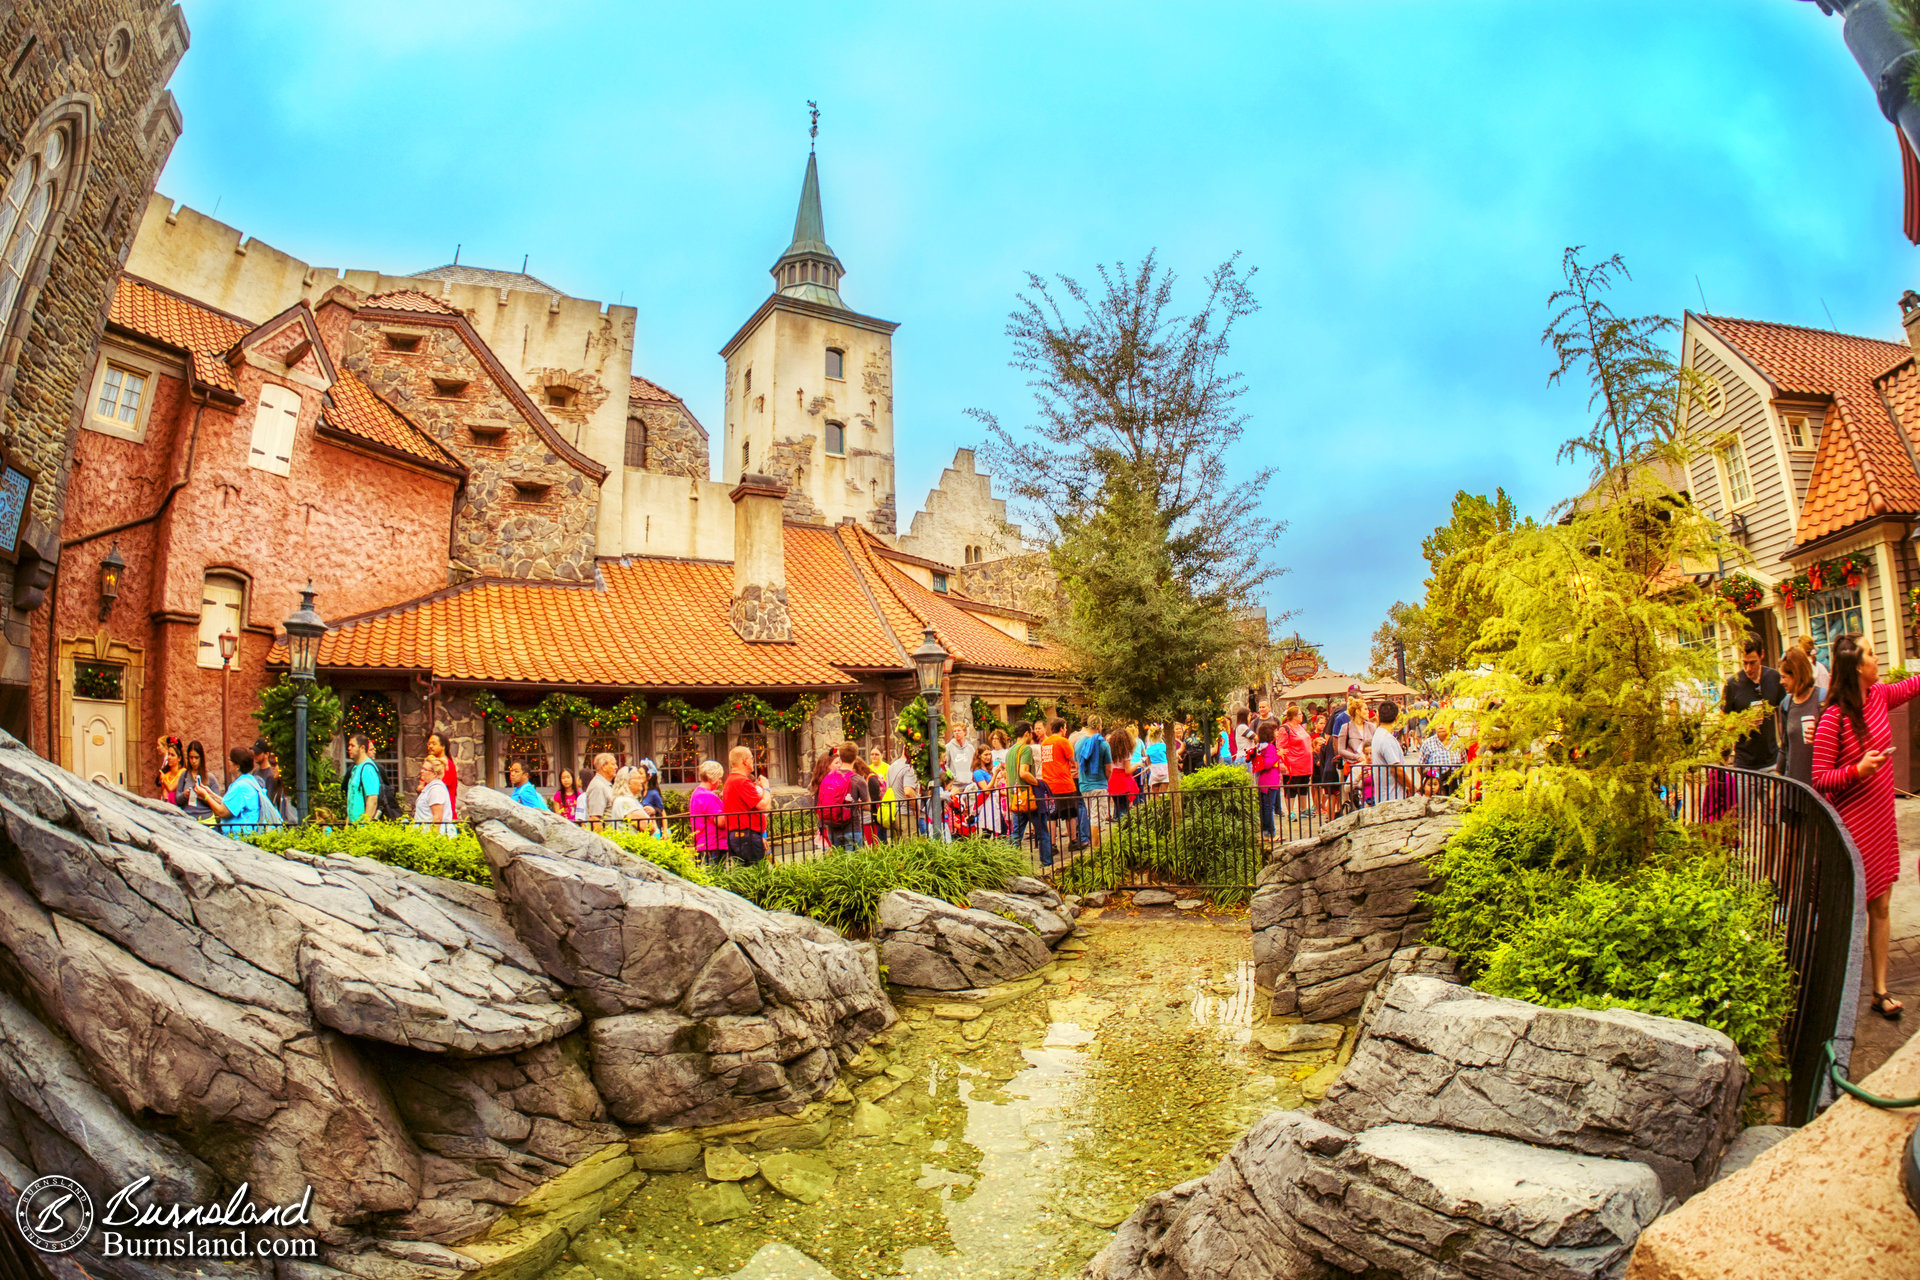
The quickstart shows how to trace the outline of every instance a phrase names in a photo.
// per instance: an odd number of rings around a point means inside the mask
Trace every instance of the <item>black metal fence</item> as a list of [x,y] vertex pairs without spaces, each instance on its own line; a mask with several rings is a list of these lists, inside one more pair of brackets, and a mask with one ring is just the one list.
[[1676,817],[1687,823],[1715,827],[1749,882],[1771,884],[1775,897],[1772,927],[1795,977],[1794,1006],[1780,1037],[1789,1072],[1787,1120],[1794,1125],[1807,1123],[1832,1100],[1832,1089],[1823,1067],[1823,1049],[1832,1039],[1837,1061],[1844,1074],[1850,1061],[1860,991],[1860,943],[1865,937],[1865,905],[1858,853],[1837,813],[1819,794],[1803,784],[1777,774],[1722,767],[1701,769],[1671,802]]

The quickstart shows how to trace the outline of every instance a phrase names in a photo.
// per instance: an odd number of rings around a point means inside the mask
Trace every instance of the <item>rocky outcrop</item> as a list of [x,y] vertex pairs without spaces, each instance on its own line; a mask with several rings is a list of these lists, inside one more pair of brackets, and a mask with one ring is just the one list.
[[1262,872],[1250,908],[1257,983],[1273,992],[1272,1013],[1318,1021],[1354,1014],[1385,973],[1392,954],[1419,942],[1430,914],[1416,898],[1434,882],[1428,865],[1458,825],[1456,802],[1447,796],[1393,801],[1360,810],[1274,852]]
[[1489,996],[1414,974],[1386,988],[1360,1047],[1315,1114],[1277,1112],[1256,1125],[1210,1174],[1148,1199],[1086,1270],[1087,1280],[1220,1280],[1252,1274],[1284,1280],[1328,1280],[1347,1274],[1427,1280],[1479,1277],[1621,1277],[1639,1234],[1669,1202],[1704,1184],[1737,1126],[1746,1075],[1731,1040],[1694,1024],[1621,1011],[1553,1010]]
[[1056,946],[1072,933],[1074,926],[1058,894],[1048,890],[1050,898],[1036,894],[976,889],[969,894],[968,903],[970,907],[1014,920],[1033,929],[1049,948]]
[[[227,839],[170,807],[74,778],[0,733],[0,1184],[17,1189],[44,1173],[65,1173],[104,1195],[147,1175],[153,1203],[221,1203],[245,1182],[255,1204],[309,1203],[321,1259],[295,1265],[291,1280],[453,1280],[498,1255],[527,1260],[637,1186],[644,1173],[624,1151],[620,1120],[657,1127],[797,1113],[833,1085],[839,1065],[893,1019],[873,952],[812,921],[762,911],[732,895],[681,881],[599,838],[479,787],[462,792],[495,870],[499,892],[355,859],[269,852]],[[72,1257],[95,1275],[152,1280],[149,1264],[94,1256],[87,1245]],[[211,1264],[207,1274],[266,1275],[266,1263]]]
[[1551,1009],[1492,996],[1430,978],[1399,978],[1388,991],[1340,1080],[1332,1086],[1318,1115],[1350,1131],[1381,1124],[1407,1123],[1483,1133],[1589,1154],[1624,1157],[1654,1168],[1667,1194],[1682,1200],[1713,1179],[1724,1148],[1738,1133],[1747,1075],[1738,1049],[1723,1033],[1688,1022],[1622,1010]]
[[1567,1154],[1500,1139],[1401,1125],[1384,1126],[1355,1135],[1300,1112],[1277,1112],[1260,1121],[1211,1174],[1154,1197],[1119,1229],[1113,1242],[1085,1270],[1089,1280],[1224,1280],[1250,1275],[1276,1280],[1327,1280],[1346,1274],[1443,1280],[1470,1277],[1550,1276],[1562,1280],[1619,1275],[1642,1228],[1652,1221],[1662,1204],[1658,1181],[1643,1164]]
[[879,958],[891,983],[922,990],[955,991],[984,988],[1025,977],[1052,961],[1047,943],[1035,929],[986,910],[956,907],[937,898],[897,889],[882,897],[878,911]]
[[508,917],[541,965],[593,1017],[587,1028],[593,1079],[615,1119],[639,1126],[682,1127],[796,1111],[831,1088],[841,1062],[895,1018],[866,950],[810,920],[772,915],[725,891],[690,884],[553,815],[516,804],[502,794],[474,787],[462,805],[502,888]]

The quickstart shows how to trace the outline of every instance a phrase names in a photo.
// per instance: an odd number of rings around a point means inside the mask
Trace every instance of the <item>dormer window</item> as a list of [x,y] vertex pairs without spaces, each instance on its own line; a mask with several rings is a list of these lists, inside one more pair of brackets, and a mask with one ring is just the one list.
[[846,452],[845,433],[844,423],[828,422],[825,429],[825,452],[831,456],[844,456]]
[[547,502],[551,487],[549,483],[516,480],[512,482],[515,502],[527,504],[537,504]]
[[833,379],[844,379],[844,351],[834,348],[827,348],[826,353],[826,377]]
[[948,591],[948,576],[941,572],[932,572],[932,587],[935,592],[944,593]]
[[382,332],[388,350],[404,353],[415,353],[419,351],[423,335],[415,332],[387,330]]
[[456,398],[461,396],[469,384],[469,379],[436,376],[431,379],[436,396],[444,398]]
[[1807,418],[1803,415],[1788,415],[1785,420],[1790,448],[1794,450],[1808,450],[1813,447],[1811,435],[1808,426]]

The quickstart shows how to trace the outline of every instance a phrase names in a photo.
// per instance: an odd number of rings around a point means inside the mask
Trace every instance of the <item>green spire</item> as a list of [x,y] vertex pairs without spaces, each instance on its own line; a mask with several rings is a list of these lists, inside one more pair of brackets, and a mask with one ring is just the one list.
[[810,150],[791,243],[771,270],[778,294],[804,299],[840,309],[847,309],[836,289],[845,270],[825,240],[816,155]]

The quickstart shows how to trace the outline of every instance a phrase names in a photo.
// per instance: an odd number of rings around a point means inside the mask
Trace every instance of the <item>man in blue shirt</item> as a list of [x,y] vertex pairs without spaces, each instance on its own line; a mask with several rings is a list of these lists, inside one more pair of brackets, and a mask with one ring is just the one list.
[[1092,797],[1105,796],[1112,767],[1111,750],[1103,735],[1103,719],[1096,715],[1088,717],[1084,735],[1074,748],[1078,787],[1083,800],[1079,809],[1077,834],[1080,844],[1087,846],[1093,843]]
[[263,824],[261,801],[265,794],[259,781],[253,773],[255,755],[245,747],[233,747],[229,754],[234,780],[228,787],[224,796],[217,796],[203,784],[197,788],[197,793],[219,820],[218,827],[223,833],[238,836],[256,833]]
[[530,781],[528,771],[523,761],[513,760],[509,767],[509,780],[512,785],[511,798],[525,806],[537,809],[547,809],[547,803]]
[[377,815],[379,794],[381,789],[378,766],[373,759],[373,743],[367,734],[354,734],[349,741],[349,753],[352,761],[347,790],[347,821],[351,824],[365,821]]

